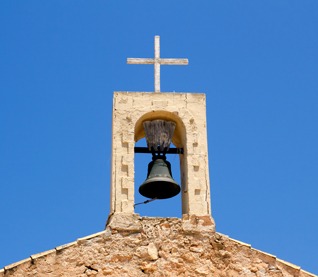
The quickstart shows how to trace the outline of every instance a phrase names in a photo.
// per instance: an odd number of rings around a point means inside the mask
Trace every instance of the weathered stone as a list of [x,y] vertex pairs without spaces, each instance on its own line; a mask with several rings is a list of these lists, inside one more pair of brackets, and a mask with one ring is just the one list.
[[140,232],[142,228],[140,220],[140,216],[138,214],[122,213],[115,213],[109,217],[108,223],[107,227],[112,230],[120,231],[139,232]]
[[187,215],[183,215],[182,222],[182,227],[185,232],[196,233],[198,234],[206,232],[214,232],[215,230],[215,225],[213,219],[209,216],[203,216],[191,215],[185,214]]
[[[125,276],[129,277],[152,276],[218,276],[231,277],[235,276],[254,277],[313,277],[314,275],[302,270],[298,267],[278,259],[274,256],[265,253],[252,248],[248,245],[214,232],[191,233],[183,229],[184,225],[181,219],[171,218],[142,218],[137,217],[129,217],[130,223],[125,225],[120,221],[114,221],[112,226],[118,230],[111,234],[108,230],[80,239],[75,243],[55,248],[60,250],[47,251],[21,262],[7,266],[0,273],[0,277],[7,277],[68,276]],[[167,233],[167,228],[174,231]]]
[[148,249],[148,254],[150,258],[150,260],[157,260],[158,258],[158,251],[156,247],[153,243],[150,243],[148,246],[147,251]]
[[198,268],[195,270],[195,274],[196,273],[199,275],[206,276],[210,274],[211,274],[211,270],[206,266],[203,266]]

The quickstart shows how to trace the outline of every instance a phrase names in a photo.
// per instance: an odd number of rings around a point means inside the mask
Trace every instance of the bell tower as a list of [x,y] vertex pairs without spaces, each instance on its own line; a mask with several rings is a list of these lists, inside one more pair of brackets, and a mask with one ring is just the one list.
[[[160,59],[160,45],[159,36],[155,36],[155,57],[151,59],[130,58],[126,60],[130,64],[154,64],[154,73],[155,85],[154,92],[114,92],[113,103],[112,132],[112,159],[111,182],[111,212],[108,222],[115,217],[131,215],[135,215],[134,206],[134,194],[139,192],[135,191],[134,176],[134,155],[136,150],[135,143],[146,136],[149,151],[154,150],[158,147],[159,151],[168,151],[171,140],[177,149],[169,149],[175,151],[180,160],[180,174],[181,178],[180,193],[174,197],[181,197],[182,207],[182,219],[197,217],[209,218],[214,225],[211,213],[210,192],[208,161],[206,110],[206,99],[204,93],[190,93],[160,92],[160,65],[188,65],[188,59]],[[165,131],[163,135],[157,134],[158,139],[163,136],[163,141],[154,142],[156,146],[152,148],[147,130],[147,122],[157,122],[172,123],[174,130],[170,131],[171,138]],[[153,128],[151,133],[156,133],[158,129]],[[160,144],[166,144],[160,149]],[[172,172],[179,169],[172,168]]]

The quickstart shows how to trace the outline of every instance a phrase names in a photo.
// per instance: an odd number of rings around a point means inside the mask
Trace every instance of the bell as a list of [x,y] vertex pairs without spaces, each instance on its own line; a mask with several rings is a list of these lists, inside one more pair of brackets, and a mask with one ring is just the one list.
[[165,157],[159,156],[154,159],[153,161],[148,164],[148,171],[147,178],[142,184],[139,188],[139,193],[145,197],[153,199],[165,199],[173,197],[177,195],[180,191],[180,186],[176,183],[172,177],[171,170],[171,166],[170,162],[166,161]]

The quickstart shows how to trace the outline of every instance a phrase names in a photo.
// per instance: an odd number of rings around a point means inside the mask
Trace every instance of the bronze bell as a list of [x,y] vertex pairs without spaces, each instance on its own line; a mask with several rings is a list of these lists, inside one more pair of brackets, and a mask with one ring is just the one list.
[[148,164],[148,171],[147,178],[142,184],[139,188],[139,193],[145,197],[153,199],[165,199],[173,197],[180,193],[180,186],[176,183],[172,177],[171,166],[170,162],[166,161],[165,156],[154,156],[153,161]]

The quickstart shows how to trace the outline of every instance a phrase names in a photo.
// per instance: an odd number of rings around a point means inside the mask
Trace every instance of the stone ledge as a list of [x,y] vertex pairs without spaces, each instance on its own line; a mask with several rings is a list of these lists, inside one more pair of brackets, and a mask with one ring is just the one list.
[[114,91],[114,95],[117,94],[149,94],[153,97],[157,97],[161,98],[162,94],[176,94],[182,96],[182,95],[186,96],[191,95],[198,95],[205,96],[205,93],[199,92],[178,92],[172,91],[174,92],[164,91],[166,92],[161,91],[160,94],[156,94],[152,91]]
[[302,268],[299,266],[297,266],[293,264],[278,258],[276,259],[277,261],[278,262],[282,264],[292,268],[296,270],[300,270]]
[[34,254],[30,256],[30,257],[32,261],[34,260],[42,257],[56,252],[56,249],[51,249],[53,250],[50,250],[38,253],[39,254]]
[[307,277],[317,277],[318,275],[316,275],[305,270],[301,269],[301,273],[303,273],[307,275],[309,276]]
[[55,249],[57,252],[65,249],[77,244],[77,241],[69,243],[59,246],[55,247]]
[[91,235],[87,236],[77,239],[77,242],[80,242],[85,240],[89,240],[93,238],[97,237],[105,233],[105,229],[104,231],[98,232]]
[[16,267],[25,263],[31,262],[31,258],[30,257],[25,259],[24,259],[18,262],[10,264],[10,265],[4,267],[3,270],[5,271],[10,270]]
[[249,248],[252,248],[251,245],[238,240],[231,238],[228,236],[227,236],[230,240],[238,243],[243,246],[245,246]]

